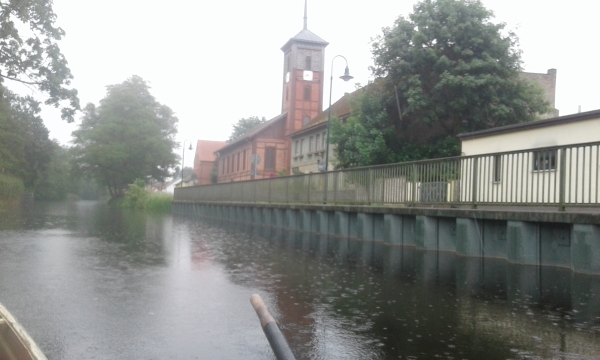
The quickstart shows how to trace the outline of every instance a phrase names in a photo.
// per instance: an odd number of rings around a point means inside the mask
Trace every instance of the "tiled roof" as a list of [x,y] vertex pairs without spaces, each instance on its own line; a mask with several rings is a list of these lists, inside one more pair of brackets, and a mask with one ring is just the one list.
[[[350,114],[350,103],[349,99],[356,97],[359,92],[358,90],[351,93],[347,93],[333,104],[331,106],[331,117],[344,117]],[[300,129],[289,135],[291,137],[298,135],[310,130],[317,128],[326,124],[328,117],[328,113],[329,109],[325,110],[311,120],[308,124],[304,126]]]
[[263,130],[277,122],[283,119],[287,119],[287,112],[281,114],[270,120],[252,129],[232,142],[227,144],[216,151],[216,152],[225,150],[229,148],[233,147],[244,141],[253,137],[259,133]]
[[196,146],[195,159],[195,163],[199,161],[202,162],[206,161],[210,162],[215,161],[215,157],[214,153],[227,144],[226,142],[222,141],[198,140]]

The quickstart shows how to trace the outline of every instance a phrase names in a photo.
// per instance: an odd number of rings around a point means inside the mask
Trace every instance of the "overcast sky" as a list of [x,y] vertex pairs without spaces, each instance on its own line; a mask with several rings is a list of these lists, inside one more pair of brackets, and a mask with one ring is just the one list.
[[[105,95],[105,85],[120,83],[135,73],[148,81],[157,100],[173,109],[179,119],[179,139],[225,140],[231,132],[231,125],[241,118],[255,115],[272,118],[281,112],[282,67],[283,57],[280,47],[303,28],[304,0],[157,1],[151,0],[54,0],[54,10],[58,17],[56,24],[66,30],[66,36],[59,44],[75,77],[73,84],[78,90],[82,107],[89,102],[97,104]],[[556,104],[561,116],[576,113],[580,104],[583,111],[600,109],[600,100],[597,89],[600,83],[600,72],[597,68],[598,50],[597,40],[598,30],[596,2],[579,0],[557,2],[512,0],[483,0],[484,5],[496,14],[495,22],[504,22],[519,35],[524,71],[545,73],[550,68],[558,69]],[[370,39],[380,34],[382,27],[390,26],[399,15],[408,16],[417,1],[370,0],[366,1],[328,0],[308,1],[308,29],[330,43],[326,49],[325,72],[328,80],[333,56],[340,54],[348,59],[350,70],[355,79],[348,83],[334,78],[333,101],[354,89],[354,82],[365,84],[372,78],[368,68],[371,64]],[[60,120],[60,112],[45,108],[43,117],[52,137],[68,145],[71,133],[77,126]],[[344,64],[342,59],[335,59],[334,76],[342,75]],[[324,105],[328,103],[329,87],[326,83]],[[193,157],[189,152],[185,164],[191,166]]]

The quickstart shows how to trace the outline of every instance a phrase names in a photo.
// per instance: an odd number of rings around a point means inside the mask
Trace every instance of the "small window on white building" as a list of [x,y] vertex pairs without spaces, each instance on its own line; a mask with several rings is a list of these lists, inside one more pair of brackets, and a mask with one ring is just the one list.
[[309,141],[309,146],[308,151],[309,153],[313,152],[313,136],[310,136]]
[[295,143],[295,149],[294,153],[295,155],[299,155],[300,150],[299,149],[299,140],[296,140]]
[[533,151],[533,171],[543,171],[556,170],[557,158],[557,150],[556,149],[552,150]]
[[315,147],[315,151],[318,151],[320,148],[320,134],[317,134],[316,136]]

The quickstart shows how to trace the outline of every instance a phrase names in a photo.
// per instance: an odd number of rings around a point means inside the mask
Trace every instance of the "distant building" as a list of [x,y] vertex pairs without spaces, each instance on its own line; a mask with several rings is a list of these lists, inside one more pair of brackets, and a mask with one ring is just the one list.
[[550,105],[551,110],[547,113],[540,115],[540,119],[544,119],[551,118],[559,116],[559,110],[555,108],[556,83],[557,69],[549,69],[546,74],[540,73],[521,72],[520,77],[538,85],[543,89],[545,99]]
[[286,42],[281,49],[284,53],[282,77],[282,113],[276,117],[250,131],[234,141],[224,146],[217,151],[218,159],[218,183],[225,182],[269,178],[281,173],[288,175],[291,167],[290,156],[292,149],[292,141],[288,136],[300,129],[318,115],[322,113],[322,103],[323,93],[325,48],[328,43],[310,31],[307,27],[305,10],[304,28],[297,34]]
[[[329,108],[318,115],[302,128],[289,135],[292,143],[291,164],[292,173],[311,173],[320,171],[324,171],[325,167],[327,142],[327,122],[329,114]],[[331,106],[331,118],[337,118],[345,121],[350,115],[350,108],[349,99],[359,92],[356,91],[351,94],[346,94]],[[329,149],[329,163],[328,170],[333,170],[335,163],[335,145],[330,144]]]
[[469,133],[459,134],[458,138],[462,141],[462,152],[465,156],[510,151],[584,143],[600,141],[600,110],[590,111],[542,120],[499,127]]
[[216,160],[215,152],[227,144],[226,142],[222,141],[198,140],[197,142],[194,163],[194,172],[196,176],[196,185],[204,185],[211,184],[211,173]]

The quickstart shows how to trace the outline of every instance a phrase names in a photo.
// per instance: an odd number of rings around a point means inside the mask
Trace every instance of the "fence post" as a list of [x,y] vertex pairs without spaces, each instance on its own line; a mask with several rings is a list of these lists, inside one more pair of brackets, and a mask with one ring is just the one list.
[[566,148],[562,148],[560,151],[560,162],[559,167],[560,165],[559,182],[559,206],[558,211],[565,211],[566,207],[566,162]]
[[308,177],[308,181],[307,198],[307,203],[310,204],[310,197],[311,181],[311,175],[313,174],[309,173]]
[[286,186],[286,202],[289,203],[290,203],[289,196],[289,184],[291,176],[289,176],[287,177]]
[[374,194],[373,173],[373,169],[371,168],[368,169],[369,176],[369,180],[368,185],[369,183],[367,195],[368,197],[368,205],[372,205],[372,199]]
[[478,163],[479,157],[473,157],[473,164],[472,185],[472,208],[475,209],[477,208],[477,201],[478,179]]
[[334,204],[336,204],[338,200],[338,178],[340,173],[339,169],[338,171],[334,172],[334,200]]
[[412,206],[415,207],[416,207],[417,201],[417,165],[413,163],[412,168],[412,178],[413,182],[412,189]]
[[271,203],[271,189],[273,181],[273,179],[271,179],[269,180],[268,195],[268,203]]
[[324,172],[322,173],[325,178],[324,184],[323,199],[323,204],[327,204],[328,198],[328,179],[329,175],[328,172]]

